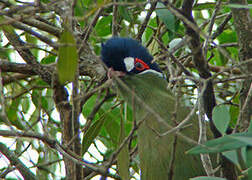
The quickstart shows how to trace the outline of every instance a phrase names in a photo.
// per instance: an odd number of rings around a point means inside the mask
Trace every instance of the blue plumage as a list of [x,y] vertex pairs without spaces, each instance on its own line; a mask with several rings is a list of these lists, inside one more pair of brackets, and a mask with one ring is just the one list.
[[110,39],[104,44],[102,44],[101,57],[103,62],[110,68],[112,67],[115,71],[122,71],[127,73],[130,74],[134,73],[135,74],[140,72],[139,70],[139,72],[135,69],[130,72],[127,71],[125,66],[124,59],[127,57],[131,57],[140,59],[146,63],[150,68],[150,69],[154,70],[158,72],[162,72],[161,71],[159,67],[156,63],[151,63],[153,57],[149,54],[148,50],[144,47],[137,41],[133,39],[129,38],[126,38],[114,37]]

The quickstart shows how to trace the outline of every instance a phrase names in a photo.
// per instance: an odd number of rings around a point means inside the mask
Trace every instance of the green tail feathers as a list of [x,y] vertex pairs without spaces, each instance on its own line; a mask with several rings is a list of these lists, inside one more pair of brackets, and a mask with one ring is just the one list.
[[[186,150],[190,149],[193,145],[173,133],[170,133],[164,136],[161,135],[174,127],[186,117],[190,111],[183,107],[179,107],[176,114],[174,114],[175,108],[175,99],[173,94],[167,90],[167,84],[165,80],[152,73],[145,73],[132,76],[125,76],[122,80],[117,81],[117,85],[119,93],[127,102],[133,106],[137,122],[142,122],[137,130],[138,140],[138,151],[140,159],[141,177],[142,180],[164,180],[168,179],[177,180],[184,180],[193,177],[203,175],[205,174],[199,156],[194,156],[185,154]],[[198,125],[196,115],[180,132],[187,137],[197,141],[198,135]]]

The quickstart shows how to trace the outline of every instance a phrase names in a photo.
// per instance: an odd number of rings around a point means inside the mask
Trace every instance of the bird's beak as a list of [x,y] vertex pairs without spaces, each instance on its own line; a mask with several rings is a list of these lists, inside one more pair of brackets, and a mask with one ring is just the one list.
[[126,75],[126,73],[121,71],[115,71],[112,67],[108,69],[107,75],[109,79],[112,79],[114,77],[122,77]]

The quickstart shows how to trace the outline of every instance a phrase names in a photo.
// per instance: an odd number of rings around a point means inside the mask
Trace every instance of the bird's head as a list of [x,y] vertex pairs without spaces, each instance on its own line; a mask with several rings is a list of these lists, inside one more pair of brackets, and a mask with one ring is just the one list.
[[159,76],[163,76],[161,71],[159,67],[156,63],[152,63],[153,58],[149,53],[147,49],[141,45],[138,41],[128,38],[123,38],[115,37],[110,39],[104,44],[102,44],[101,56],[102,60],[106,65],[108,68],[121,73],[116,73],[120,76],[122,76],[126,74],[136,74],[148,72],[152,72],[158,74]]

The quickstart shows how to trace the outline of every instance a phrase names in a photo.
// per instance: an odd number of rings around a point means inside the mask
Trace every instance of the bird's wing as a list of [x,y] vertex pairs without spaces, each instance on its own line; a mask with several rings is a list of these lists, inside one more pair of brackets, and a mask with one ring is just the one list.
[[[167,88],[167,84],[166,80],[152,73],[146,73],[144,74],[139,74],[132,76],[126,76],[121,80],[117,81],[118,90],[122,97],[132,106],[135,111],[137,122],[142,122],[137,132],[138,136],[138,145],[140,161],[141,175],[141,179],[146,180],[168,179],[172,176],[172,179],[181,180],[199,175],[203,175],[204,171],[198,156],[185,155],[185,151],[191,148],[193,145],[189,143],[182,138],[173,133],[165,136],[159,136],[174,127],[188,115],[189,111],[188,109],[182,106],[177,109],[177,113],[173,114],[175,110],[175,100],[174,96]],[[189,122],[189,126],[182,128],[181,133],[190,138],[197,140],[198,134],[198,125],[196,116],[194,116],[193,120]]]

